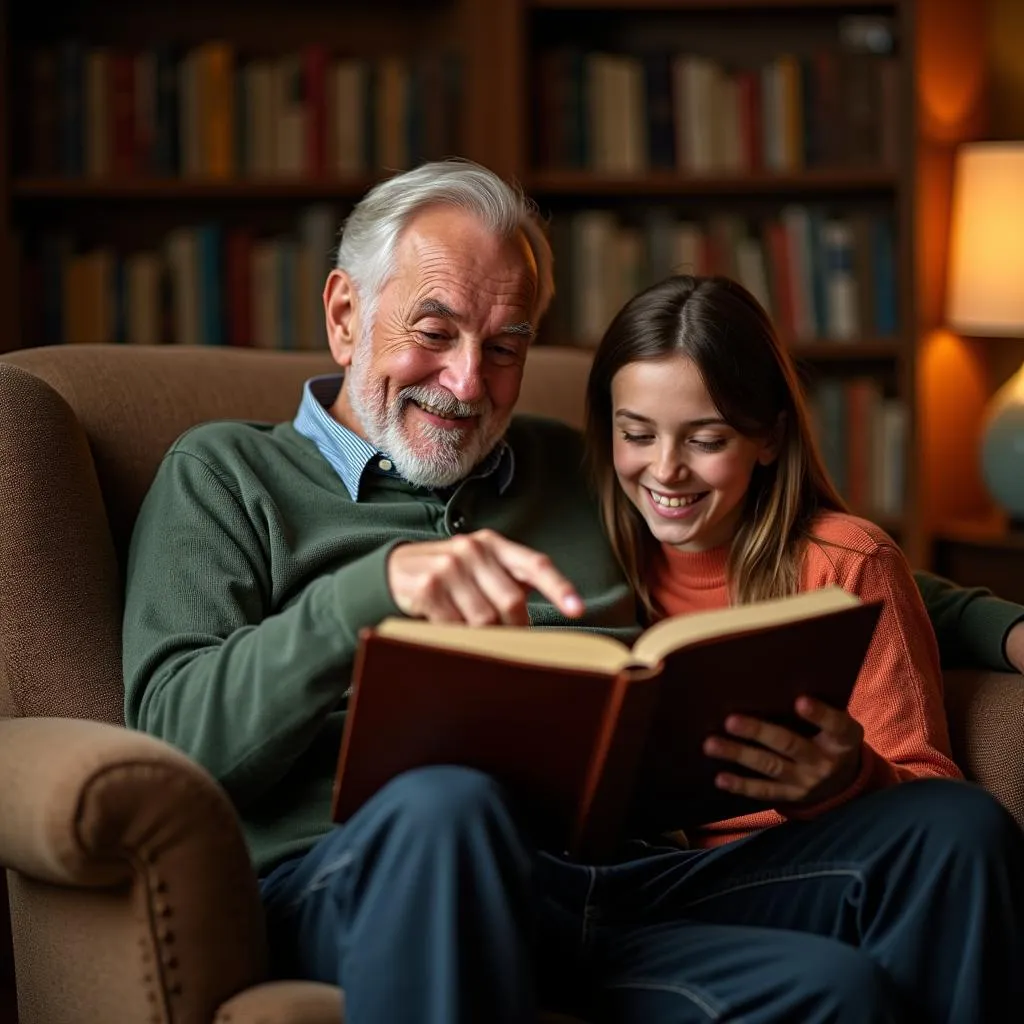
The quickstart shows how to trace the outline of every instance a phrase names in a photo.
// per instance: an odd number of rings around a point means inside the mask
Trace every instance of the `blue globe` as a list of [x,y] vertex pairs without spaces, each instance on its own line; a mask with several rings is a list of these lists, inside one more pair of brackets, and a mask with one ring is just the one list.
[[987,416],[982,439],[981,456],[983,478],[991,496],[1014,520],[1024,520],[1024,366],[1021,371],[1005,385],[994,397]]

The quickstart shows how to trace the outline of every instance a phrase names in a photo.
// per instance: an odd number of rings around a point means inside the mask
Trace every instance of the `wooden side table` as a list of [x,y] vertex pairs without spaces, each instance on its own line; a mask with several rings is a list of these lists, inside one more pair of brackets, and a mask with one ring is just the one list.
[[965,586],[984,586],[990,588],[998,597],[1024,604],[1024,531],[1010,529],[1002,520],[992,520],[983,522],[950,523],[937,530],[933,539],[933,568],[936,573]]

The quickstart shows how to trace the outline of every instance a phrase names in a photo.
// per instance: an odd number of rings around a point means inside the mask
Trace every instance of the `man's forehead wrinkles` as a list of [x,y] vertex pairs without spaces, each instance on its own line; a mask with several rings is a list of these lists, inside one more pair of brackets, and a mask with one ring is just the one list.
[[421,264],[417,271],[422,287],[441,287],[460,290],[472,294],[482,289],[499,291],[506,290],[523,290],[529,287],[528,278],[516,269],[503,273],[486,273],[480,269],[464,270],[445,261],[443,265],[434,267]]
[[417,246],[409,255],[412,266],[423,271],[438,271],[456,275],[477,274],[481,272],[479,265],[470,252],[454,247],[439,244]]
[[[460,279],[493,277],[494,273],[485,266],[490,260],[480,261],[470,247],[451,246],[432,239],[414,247],[414,251],[409,254],[409,269],[423,273],[438,273]],[[526,261],[505,261],[501,274],[532,276]]]
[[410,305],[415,309],[421,309],[432,304],[447,308],[459,315],[467,315],[483,303],[488,305],[529,306],[533,293],[527,282],[512,280],[508,281],[481,279],[469,281],[456,276],[447,277],[425,277],[419,280],[409,297]]
[[398,297],[404,321],[410,325],[432,317],[446,319],[481,334],[504,333],[505,326],[525,324],[531,321],[537,286],[533,267],[527,260],[493,252],[486,246],[482,250],[430,233],[412,233],[402,240],[408,244],[400,251],[395,278],[400,290]]

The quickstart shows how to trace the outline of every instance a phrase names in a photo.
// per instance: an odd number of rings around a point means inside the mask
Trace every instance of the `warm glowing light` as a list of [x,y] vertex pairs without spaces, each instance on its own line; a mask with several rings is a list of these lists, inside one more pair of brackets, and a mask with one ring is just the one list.
[[958,150],[954,185],[947,307],[947,321],[956,331],[972,335],[1024,336],[1024,142],[966,144]]

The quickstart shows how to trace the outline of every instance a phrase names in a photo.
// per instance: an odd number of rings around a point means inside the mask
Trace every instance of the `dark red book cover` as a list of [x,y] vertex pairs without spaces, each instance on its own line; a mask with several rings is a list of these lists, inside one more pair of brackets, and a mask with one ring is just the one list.
[[133,55],[125,52],[111,52],[109,63],[112,166],[113,175],[118,179],[135,175],[138,165],[136,146],[136,86],[135,63]]
[[327,170],[327,68],[328,60],[325,48],[317,43],[305,47],[303,54],[303,74],[305,79],[306,123],[306,165],[308,173],[315,178],[325,177]]
[[[332,818],[343,822],[395,776],[429,764],[473,767],[495,778],[506,788],[521,820],[541,846],[597,861],[608,855],[627,834],[641,836],[745,813],[753,802],[716,788],[714,778],[722,765],[703,754],[703,739],[721,730],[728,714],[739,711],[805,731],[810,727],[793,712],[795,699],[805,693],[842,708],[847,704],[877,622],[880,604],[851,604],[766,628],[734,625],[731,632],[713,638],[678,642],[656,664],[641,664],[626,651],[622,667],[567,667],[582,661],[580,649],[562,653],[562,665],[522,661],[507,655],[472,652],[366,630],[361,634],[334,787]],[[532,637],[527,632],[516,644],[528,649]],[[478,633],[491,646],[500,641]]]

